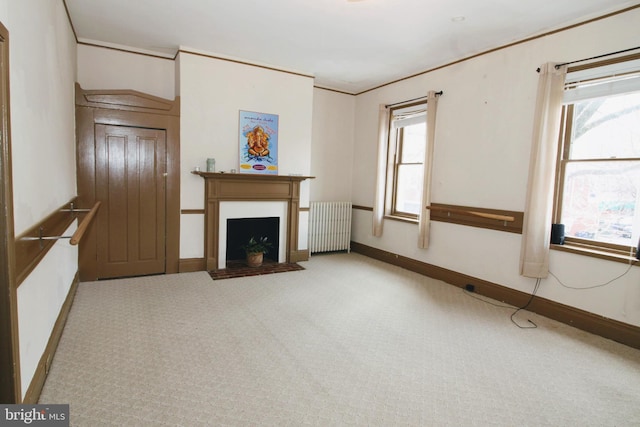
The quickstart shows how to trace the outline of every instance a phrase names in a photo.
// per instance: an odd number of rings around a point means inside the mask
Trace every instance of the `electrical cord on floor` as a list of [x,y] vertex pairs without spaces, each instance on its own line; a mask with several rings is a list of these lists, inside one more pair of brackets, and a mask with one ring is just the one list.
[[513,323],[517,326],[522,329],[526,329],[537,328],[537,325],[532,321],[528,319],[526,320],[533,326],[522,326],[517,323],[514,319],[514,317],[519,311],[524,310],[530,305],[538,290],[542,279],[537,279],[533,292],[530,297],[528,301],[524,306],[517,308],[513,305],[497,304],[479,297],[472,292],[463,289],[464,294],[468,296],[483,302],[490,305],[501,308],[506,308],[511,309],[516,308],[516,310],[511,314],[510,318]]
[[515,306],[511,305],[500,304],[494,303],[485,299],[481,298],[476,294],[465,289],[463,289],[463,292],[468,296],[476,299],[490,305],[501,308],[507,308],[511,309],[516,308]]
[[[558,283],[565,288],[577,290],[587,290],[606,286],[628,274],[636,261],[630,261],[629,265],[623,273],[604,283],[586,287],[577,287],[564,284],[556,275],[549,271],[550,275],[555,278]],[[518,327],[522,329],[530,329],[537,328],[537,325],[529,319],[526,320],[532,325],[530,326],[524,326],[520,325],[514,320],[514,316],[519,312],[529,307],[539,288],[542,280],[538,278],[534,287],[534,289],[527,303],[523,306],[516,309],[510,316],[511,321]],[[463,292],[467,295],[483,302],[500,308],[514,308],[514,306],[510,305],[497,304],[474,295],[474,293],[463,289]]]
[[524,310],[530,305],[538,290],[541,282],[541,278],[537,278],[535,286],[533,291],[528,302],[523,306],[519,308],[512,313],[510,317],[511,321],[518,327],[521,329],[528,329],[537,328],[537,324],[529,319],[526,320],[533,326],[522,326],[517,323],[514,319],[514,317],[519,311]]
[[630,262],[629,266],[623,273],[608,281],[604,283],[596,285],[591,286],[583,287],[570,286],[565,284],[554,274],[550,270],[549,273],[550,275],[555,278],[558,283],[562,286],[569,289],[578,290],[584,290],[593,289],[606,286],[619,279],[626,275],[630,271],[634,264],[634,262]]

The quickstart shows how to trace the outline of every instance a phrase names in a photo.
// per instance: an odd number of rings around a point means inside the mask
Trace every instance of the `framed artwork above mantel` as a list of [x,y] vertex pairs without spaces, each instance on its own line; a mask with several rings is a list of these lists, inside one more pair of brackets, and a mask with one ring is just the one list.
[[279,120],[278,115],[240,110],[239,115],[239,172],[247,174],[257,174],[278,175],[278,132]]

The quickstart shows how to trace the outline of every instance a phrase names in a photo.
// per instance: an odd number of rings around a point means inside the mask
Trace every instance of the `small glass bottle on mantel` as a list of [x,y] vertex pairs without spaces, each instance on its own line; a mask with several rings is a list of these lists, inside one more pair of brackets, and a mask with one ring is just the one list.
[[207,172],[215,172],[215,159],[213,158],[208,158],[206,162],[206,168]]

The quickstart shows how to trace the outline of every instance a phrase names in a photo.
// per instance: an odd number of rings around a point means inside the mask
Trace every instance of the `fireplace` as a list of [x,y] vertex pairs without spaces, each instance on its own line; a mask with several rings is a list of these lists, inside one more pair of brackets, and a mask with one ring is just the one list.
[[[243,221],[253,225],[254,236],[259,237],[264,236],[256,225],[264,225],[266,217],[278,224],[276,233],[269,236],[269,241],[273,242],[278,249],[266,257],[277,262],[286,262],[286,253],[287,229],[279,224],[288,224],[288,203],[283,201],[223,201],[218,204],[219,215],[218,226],[218,254],[217,269],[225,268],[228,261],[240,259],[244,259],[244,252],[239,258],[234,253],[238,245],[233,245],[231,254],[229,250],[230,231],[237,236],[237,232],[229,228],[229,222]],[[251,236],[247,233],[240,239],[240,244],[244,243]],[[232,240],[236,237],[232,235]]]
[[242,246],[248,242],[251,238],[260,239],[264,238],[272,245],[264,255],[264,260],[278,262],[279,258],[279,225],[280,221],[279,217],[262,217],[260,218],[231,218],[226,221],[227,234],[226,243],[226,262],[245,260],[246,254]]
[[313,177],[294,175],[290,176],[238,174],[203,172],[191,172],[205,178],[205,246],[204,250],[206,270],[225,269],[227,258],[227,220],[237,218],[279,217],[278,246],[278,262],[295,262],[309,259],[308,249],[299,250],[300,182]]

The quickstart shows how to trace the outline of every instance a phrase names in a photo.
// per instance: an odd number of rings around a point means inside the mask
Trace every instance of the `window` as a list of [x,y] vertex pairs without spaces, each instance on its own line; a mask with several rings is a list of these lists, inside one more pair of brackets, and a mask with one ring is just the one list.
[[426,104],[422,103],[391,109],[391,119],[389,135],[389,146],[387,176],[387,188],[386,209],[387,215],[412,219],[417,219],[421,209],[421,204],[423,180],[423,163],[425,158],[426,136]]
[[582,245],[612,253],[629,254],[638,243],[640,230],[640,60],[634,60],[567,73],[565,89],[564,128],[559,153],[555,221],[565,225],[566,242]]

